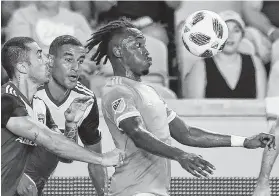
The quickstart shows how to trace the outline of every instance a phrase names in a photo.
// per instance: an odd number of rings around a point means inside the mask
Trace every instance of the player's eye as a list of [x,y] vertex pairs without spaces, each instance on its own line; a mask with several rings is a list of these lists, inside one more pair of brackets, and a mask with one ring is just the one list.
[[37,55],[39,59],[42,59],[42,53],[38,53]]
[[65,61],[69,62],[73,62],[73,59],[71,58],[65,58]]
[[140,43],[136,43],[136,47],[139,48],[141,47],[141,44]]
[[80,61],[77,63],[82,64],[84,63],[84,60],[78,60]]

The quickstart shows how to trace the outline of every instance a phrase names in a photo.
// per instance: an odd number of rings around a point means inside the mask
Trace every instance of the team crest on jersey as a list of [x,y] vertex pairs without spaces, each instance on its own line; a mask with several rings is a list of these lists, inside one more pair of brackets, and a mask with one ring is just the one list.
[[125,102],[123,98],[119,98],[121,99],[118,99],[113,102],[112,103],[112,108],[115,113],[119,113],[123,112],[126,106]]
[[37,115],[39,123],[40,122],[44,124],[45,122],[45,115],[41,113],[37,114]]
[[29,145],[32,146],[37,146],[37,144],[30,140],[22,137],[17,138],[15,141],[17,141],[23,144]]

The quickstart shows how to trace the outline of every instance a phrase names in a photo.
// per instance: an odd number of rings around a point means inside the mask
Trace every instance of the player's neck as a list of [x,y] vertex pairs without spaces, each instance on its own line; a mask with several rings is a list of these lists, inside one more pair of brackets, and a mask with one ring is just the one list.
[[54,100],[59,102],[63,100],[67,96],[70,91],[70,90],[59,84],[52,78],[47,85],[48,87],[48,89],[51,95]]
[[31,103],[33,99],[34,94],[37,92],[37,89],[40,85],[41,84],[37,84],[32,81],[31,80],[21,76],[20,77],[12,79],[11,81],[19,90],[29,101]]
[[239,55],[239,53],[226,54],[224,53],[218,53],[220,54],[216,55],[216,57],[219,61],[226,62],[234,62],[238,59]]
[[134,74],[130,71],[114,70],[114,76],[118,76],[128,78],[135,81],[141,82],[141,77]]

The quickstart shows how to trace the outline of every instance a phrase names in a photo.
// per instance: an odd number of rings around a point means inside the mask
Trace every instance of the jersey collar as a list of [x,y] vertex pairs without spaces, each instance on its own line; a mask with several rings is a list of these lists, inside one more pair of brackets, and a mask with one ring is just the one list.
[[66,102],[66,101],[70,95],[72,90],[70,90],[60,103],[59,101],[58,101],[54,99],[50,92],[48,85],[49,84],[45,84],[45,91],[49,99],[58,107],[59,107]]

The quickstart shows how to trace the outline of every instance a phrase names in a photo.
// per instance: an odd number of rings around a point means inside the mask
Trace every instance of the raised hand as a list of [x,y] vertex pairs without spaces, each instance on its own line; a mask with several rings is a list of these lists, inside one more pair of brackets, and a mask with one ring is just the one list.
[[178,158],[178,161],[182,167],[183,168],[194,176],[199,178],[203,176],[204,177],[209,177],[208,173],[209,174],[213,174],[213,171],[211,170],[215,170],[215,167],[207,161],[205,160],[200,156],[190,153],[184,153],[183,155]]
[[267,145],[270,149],[273,148],[275,149],[275,136],[271,134],[265,133],[261,133],[259,134],[245,139],[244,143],[244,147],[250,149],[261,148],[265,148]]
[[110,166],[119,167],[123,165],[124,163],[125,156],[125,152],[121,150],[117,149],[114,149],[114,150],[103,154],[102,163],[103,166]]
[[94,103],[94,99],[92,97],[88,96],[85,97],[75,98],[69,107],[64,113],[66,121],[67,122],[76,123],[80,122],[79,121],[82,117],[83,116],[85,111],[90,105]]

